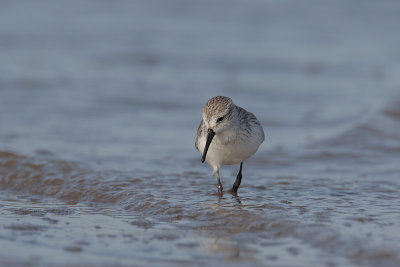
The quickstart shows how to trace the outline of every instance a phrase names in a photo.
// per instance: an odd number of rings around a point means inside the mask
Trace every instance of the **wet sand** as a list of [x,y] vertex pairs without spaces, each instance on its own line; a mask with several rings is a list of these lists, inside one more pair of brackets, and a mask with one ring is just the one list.
[[[176,265],[213,266],[217,265],[258,266],[400,266],[400,184],[399,180],[400,132],[399,54],[400,38],[398,32],[400,5],[394,1],[354,3],[349,2],[321,3],[310,1],[299,3],[249,1],[244,4],[239,1],[220,2],[142,1],[110,3],[93,1],[78,4],[24,1],[19,3],[5,2],[0,7],[0,210],[0,265],[15,266],[131,266]],[[262,124],[266,134],[266,141],[255,155],[244,164],[242,184],[236,197],[228,192],[218,195],[215,178],[194,147],[194,141],[203,103],[213,95],[228,95],[239,105],[255,113]],[[225,188],[232,186],[239,166],[223,166],[220,177]]]

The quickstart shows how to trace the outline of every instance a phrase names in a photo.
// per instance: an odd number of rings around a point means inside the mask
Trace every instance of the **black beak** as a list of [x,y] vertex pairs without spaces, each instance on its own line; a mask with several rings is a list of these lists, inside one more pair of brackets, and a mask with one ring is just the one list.
[[204,163],[206,156],[207,153],[212,140],[215,135],[215,133],[212,129],[208,129],[207,139],[206,143],[203,153],[201,160],[203,164]]

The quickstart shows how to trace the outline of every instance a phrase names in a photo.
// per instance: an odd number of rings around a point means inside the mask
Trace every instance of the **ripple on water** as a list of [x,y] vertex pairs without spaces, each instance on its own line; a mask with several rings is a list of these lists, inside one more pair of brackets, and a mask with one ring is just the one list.
[[[236,196],[226,193],[222,196],[215,193],[215,182],[212,177],[207,180],[200,173],[195,171],[182,174],[130,176],[123,173],[90,171],[76,164],[17,156],[10,154],[0,159],[0,171],[6,174],[0,177],[3,189],[16,190],[42,197],[54,197],[77,203],[87,203],[102,210],[102,206],[107,214],[136,214],[137,218],[125,220],[129,226],[149,232],[156,231],[162,222],[167,222],[178,227],[179,231],[165,232],[153,234],[148,242],[173,242],[176,249],[191,249],[196,250],[204,247],[198,243],[182,241],[182,236],[189,232],[201,233],[217,242],[212,247],[236,261],[243,259],[235,254],[239,251],[251,257],[261,255],[268,261],[279,263],[287,255],[295,258],[303,257],[311,250],[283,240],[294,239],[326,254],[330,251],[334,254],[358,263],[366,260],[396,262],[397,258],[393,258],[393,249],[380,254],[377,248],[365,245],[368,238],[362,230],[354,231],[359,225],[372,226],[380,225],[379,216],[388,211],[388,206],[398,195],[395,182],[369,180],[361,177],[353,180],[324,177],[300,177],[292,175],[279,175],[260,181],[248,176],[240,194]],[[32,208],[34,207],[7,209],[17,216],[26,216],[37,217],[48,224],[44,227],[39,224],[7,224],[5,230],[16,231],[30,235],[48,231],[49,227],[62,224],[62,216],[79,216],[72,207]],[[88,248],[79,244],[72,243],[63,245],[63,250],[69,253],[85,253]],[[108,242],[112,239],[119,240],[119,233],[96,233],[99,239]],[[378,200],[382,202],[382,210],[376,210],[374,216],[368,213],[370,205]],[[265,254],[265,247],[279,248],[279,252]],[[59,186],[58,192],[42,189],[55,185]],[[107,231],[99,222],[93,229],[100,231]],[[129,242],[140,242],[140,238],[133,236]],[[13,164],[6,164],[10,156]],[[376,197],[377,191],[382,198]],[[351,235],[345,234],[351,229]],[[237,248],[237,243],[244,244]],[[253,170],[259,167],[255,164]],[[354,216],[345,216],[350,213]]]

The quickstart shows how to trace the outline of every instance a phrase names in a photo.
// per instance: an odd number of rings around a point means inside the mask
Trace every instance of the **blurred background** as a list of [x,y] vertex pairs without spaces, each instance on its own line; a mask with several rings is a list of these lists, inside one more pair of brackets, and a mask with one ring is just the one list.
[[[25,224],[31,225],[32,215],[14,211],[24,209],[50,209],[43,204],[48,197],[73,213],[82,214],[75,204],[95,206],[108,216],[102,227],[108,229],[107,219],[130,215],[145,218],[145,222],[123,224],[125,219],[117,220],[124,232],[138,226],[138,237],[145,227],[154,235],[188,221],[196,226],[176,233],[178,239],[194,235],[188,246],[176,245],[170,263],[186,263],[181,258],[197,264],[218,264],[227,262],[226,254],[239,250],[247,256],[228,258],[239,264],[338,264],[399,264],[399,235],[389,235],[398,225],[399,184],[400,126],[400,3],[396,1],[270,1],[254,0],[186,1],[182,0],[54,1],[0,1],[0,131],[1,181],[5,222],[0,242],[15,248],[1,254],[7,263],[20,264],[17,251],[23,248],[32,249],[18,233],[26,233]],[[215,229],[204,227],[196,218],[222,226],[233,222],[220,221],[221,210],[211,213],[200,206],[216,202],[216,183],[209,167],[201,164],[194,142],[204,103],[215,95],[229,96],[238,105],[254,113],[264,126],[266,141],[245,168],[240,210],[235,209],[237,201],[228,195],[219,200],[217,207],[245,221],[236,222],[235,235],[216,249],[214,239],[211,251],[220,251],[207,260],[199,260],[210,254],[200,249],[198,231],[207,244]],[[80,253],[81,260],[90,264],[131,264],[139,259],[143,265],[155,260],[150,254],[166,248],[162,244],[132,256],[129,252],[134,245],[141,249],[147,243],[140,238],[127,245],[115,245],[121,253],[126,252],[126,263],[109,248],[77,245],[79,232],[66,239],[64,229],[46,228],[67,241],[58,245],[46,238],[42,228],[48,221],[38,220],[37,242],[44,245],[22,262],[44,264],[65,263],[71,253]],[[281,230],[296,241],[278,241],[267,254],[264,238]],[[280,210],[275,220],[289,219],[296,227],[286,220],[285,230],[265,227],[272,219],[272,211]],[[225,168],[222,177],[228,188],[233,181],[237,166]],[[90,250],[110,252],[109,261],[101,262],[90,256]],[[105,212],[104,203],[110,201],[125,210],[120,213]],[[49,257],[49,247],[59,248],[61,261]],[[76,225],[89,220],[87,215],[75,215]],[[319,235],[331,231],[336,244]],[[371,233],[375,238],[371,246],[363,247]],[[328,204],[315,208],[312,197]],[[249,230],[252,223],[258,220],[256,235]],[[341,210],[339,202],[350,203],[350,209]],[[65,215],[44,212],[42,218]],[[283,185],[294,186],[282,195]],[[99,244],[98,236],[85,242]],[[285,199],[297,207],[291,212]],[[15,227],[16,218],[27,223]],[[63,201],[73,201],[74,205],[64,207]],[[301,229],[297,220],[308,222]],[[72,223],[71,218],[55,219]],[[164,263],[165,257],[159,257],[157,263]],[[36,205],[29,199],[36,195]],[[342,192],[350,189],[354,196]],[[170,211],[178,217],[170,218]]]
[[374,112],[393,98],[399,90],[400,40],[398,32],[400,7],[397,1],[340,1],[333,3],[278,1],[217,1],[116,1],[34,1],[2,1],[0,11],[0,75],[1,148],[31,153],[37,150],[47,150],[69,159],[88,160],[110,158],[137,162],[143,159],[182,153],[193,156],[190,152],[205,101],[215,95],[225,95],[257,115],[265,127],[268,143],[261,150],[276,146],[297,145],[311,138],[320,138],[338,131]]

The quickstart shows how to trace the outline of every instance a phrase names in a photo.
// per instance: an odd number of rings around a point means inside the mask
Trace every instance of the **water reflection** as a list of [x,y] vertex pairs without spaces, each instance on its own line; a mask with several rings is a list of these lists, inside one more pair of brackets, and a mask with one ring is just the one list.
[[[217,198],[217,203],[219,206],[226,207],[235,207],[240,209],[242,205],[241,198],[238,194],[239,193],[225,192],[219,193],[219,192],[215,194]],[[234,200],[230,202],[232,204],[227,204],[229,199]],[[236,202],[237,205],[234,205],[234,201]],[[224,196],[225,194],[225,198]]]

